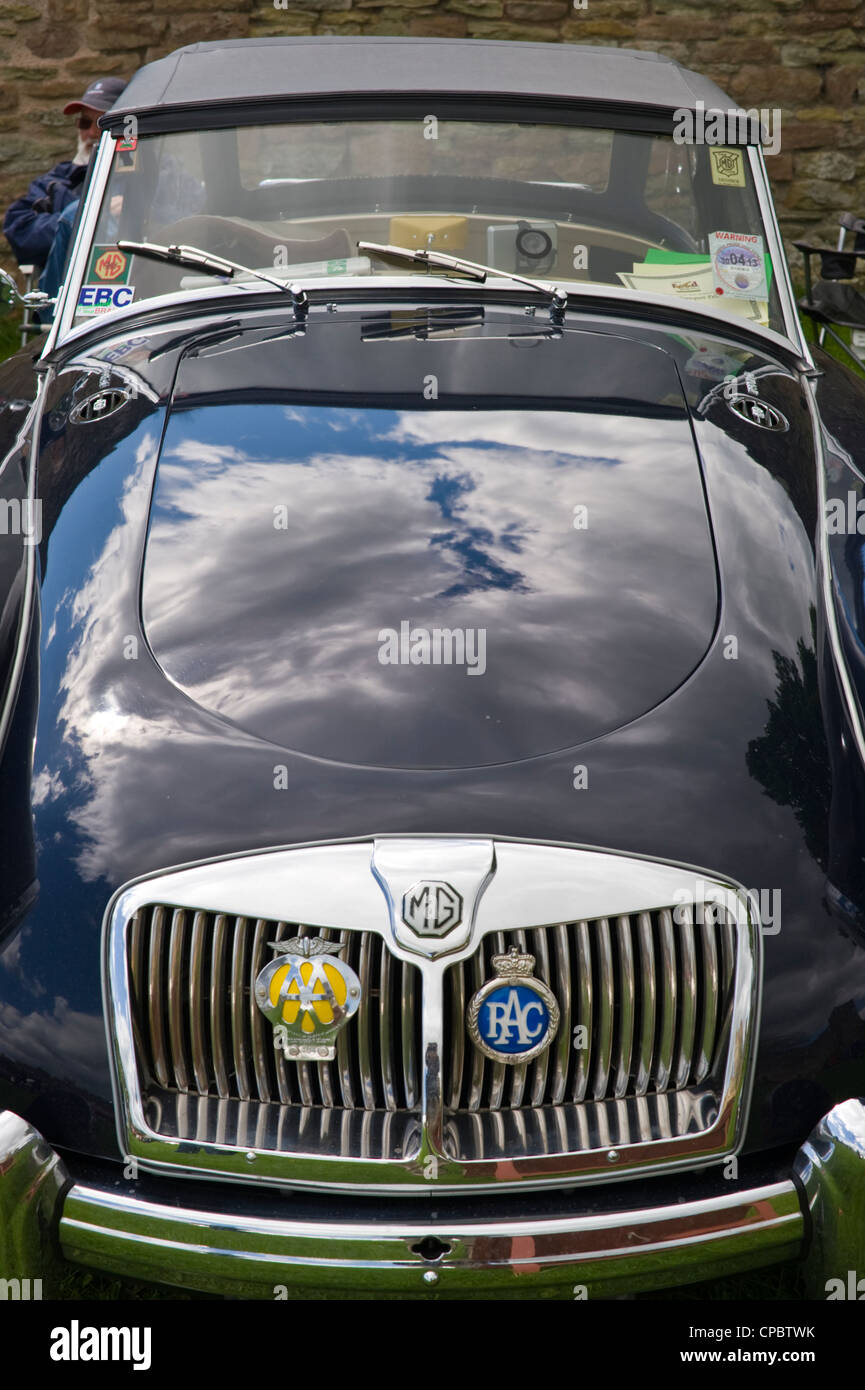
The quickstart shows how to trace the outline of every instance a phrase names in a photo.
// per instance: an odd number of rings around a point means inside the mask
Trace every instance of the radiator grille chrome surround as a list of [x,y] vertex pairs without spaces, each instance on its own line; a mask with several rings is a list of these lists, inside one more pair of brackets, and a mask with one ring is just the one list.
[[[154,876],[120,890],[105,917],[105,988],[122,1150],[146,1169],[328,1188],[366,1186],[397,1192],[444,1189],[500,1187],[503,1181],[535,1187],[703,1164],[734,1152],[743,1131],[759,999],[759,926],[743,889],[704,872],[600,851],[495,840],[493,877],[477,905],[469,942],[438,959],[424,959],[398,943],[381,887],[371,872],[373,841],[318,845],[239,856]],[[339,1036],[335,1062],[288,1062],[273,1047],[273,1028],[253,1004],[250,985],[271,954],[267,942],[299,934],[338,940],[364,988],[361,1009]],[[550,984],[563,1013],[558,1037],[537,1061],[509,1067],[486,1058],[470,1043],[465,1027],[465,1004],[494,972],[490,958],[512,945],[536,955],[536,976]],[[387,851],[441,845],[441,876],[447,879],[447,838],[394,839]],[[672,909],[695,895],[711,906]]]

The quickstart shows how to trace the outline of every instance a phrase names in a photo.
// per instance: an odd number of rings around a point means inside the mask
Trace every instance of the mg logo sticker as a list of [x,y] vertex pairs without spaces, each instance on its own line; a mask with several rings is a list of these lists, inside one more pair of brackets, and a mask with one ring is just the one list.
[[449,883],[442,881],[418,881],[404,895],[402,903],[402,921],[420,936],[443,937],[462,922],[463,898]]

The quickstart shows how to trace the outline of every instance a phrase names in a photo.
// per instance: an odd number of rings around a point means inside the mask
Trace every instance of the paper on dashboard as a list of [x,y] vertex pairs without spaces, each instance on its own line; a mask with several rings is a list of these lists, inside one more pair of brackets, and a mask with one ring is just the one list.
[[711,261],[707,260],[704,264],[683,266],[680,273],[668,263],[635,263],[632,272],[618,272],[619,279],[626,287],[636,292],[660,294],[690,299],[714,306],[757,322],[768,323],[768,303],[764,301],[739,299],[716,292]]

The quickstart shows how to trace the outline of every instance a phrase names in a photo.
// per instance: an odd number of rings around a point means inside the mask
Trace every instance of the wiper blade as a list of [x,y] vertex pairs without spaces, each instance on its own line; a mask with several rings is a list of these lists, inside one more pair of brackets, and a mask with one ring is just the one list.
[[568,304],[567,295],[563,288],[504,269],[475,262],[422,248],[408,248],[387,244],[379,244],[358,240],[357,249],[387,258],[460,272],[481,283],[490,275],[518,282],[550,296],[557,311],[562,313]]
[[238,273],[250,276],[269,284],[288,294],[298,312],[304,312],[308,306],[308,298],[302,287],[295,283],[287,283],[260,271],[205,252],[198,248],[184,245],[163,246],[155,243],[143,243],[119,239],[117,246],[121,251],[162,262],[197,270],[219,277],[233,278]]

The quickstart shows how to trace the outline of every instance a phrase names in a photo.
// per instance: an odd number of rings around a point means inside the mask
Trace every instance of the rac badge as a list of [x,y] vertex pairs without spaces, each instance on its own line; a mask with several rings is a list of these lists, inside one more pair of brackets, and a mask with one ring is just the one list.
[[335,957],[343,948],[343,943],[308,937],[268,943],[278,954],[258,974],[255,984],[255,996],[258,1007],[274,1026],[274,1041],[277,1048],[281,1047],[287,1059],[294,1061],[324,1061],[336,1058],[335,1040],[342,1028],[357,1011],[361,998],[360,980],[349,966]]
[[557,1032],[560,1014],[556,998],[546,984],[534,977],[535,957],[512,946],[507,955],[494,956],[491,963],[498,975],[481,987],[470,1001],[467,1012],[467,1025],[470,1037],[478,1049],[493,1060],[512,1065],[526,1062],[538,1056],[547,1049]]

